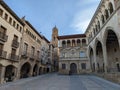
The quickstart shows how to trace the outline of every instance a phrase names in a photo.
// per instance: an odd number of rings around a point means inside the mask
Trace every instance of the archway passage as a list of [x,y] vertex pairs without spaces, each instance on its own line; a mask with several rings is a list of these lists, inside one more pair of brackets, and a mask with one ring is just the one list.
[[73,75],[77,74],[77,65],[75,63],[71,63],[70,66],[70,72],[68,72],[72,75]]
[[42,73],[42,67],[40,67],[39,70],[39,75],[43,74]]
[[26,63],[21,67],[20,76],[21,74],[20,78],[25,78],[29,77],[29,75],[31,67],[29,63]]
[[10,82],[14,80],[15,76],[15,69],[16,69],[13,65],[10,65],[6,66],[5,72],[5,76],[4,77],[6,82]]
[[114,34],[116,33],[111,30],[108,30],[106,41],[107,56],[108,66],[109,64],[108,68],[108,72],[114,72],[119,71],[120,67],[119,69],[118,64],[120,64],[120,52],[118,39],[116,34]]
[[104,72],[104,63],[103,54],[102,45],[100,41],[98,41],[96,47],[96,54],[97,66],[97,72],[101,73]]
[[37,76],[38,72],[38,65],[36,63],[33,69],[33,76]]
[[90,59],[90,63],[92,71],[93,73],[95,70],[95,66],[93,53],[93,50],[90,46],[90,56],[89,54]]

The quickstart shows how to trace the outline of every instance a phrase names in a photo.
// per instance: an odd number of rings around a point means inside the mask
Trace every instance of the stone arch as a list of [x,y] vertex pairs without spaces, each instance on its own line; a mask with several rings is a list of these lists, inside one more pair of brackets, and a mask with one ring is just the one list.
[[69,40],[67,40],[67,46],[70,47],[71,45],[71,41]]
[[81,46],[81,42],[80,39],[77,39],[77,46]]
[[110,1],[108,5],[108,6],[110,14],[112,14],[114,10],[113,5]]
[[16,67],[12,65],[8,65],[7,67],[6,65],[5,72],[5,76],[4,77],[6,82],[10,82],[14,80],[16,75]]
[[105,20],[104,15],[101,15],[102,26],[105,22]]
[[96,53],[96,57],[97,67],[97,71],[101,73],[102,72],[104,72],[104,64],[103,51],[103,46],[100,40],[96,40],[95,45],[96,43],[95,47]]
[[21,66],[20,73],[20,78],[26,78],[30,76],[30,73],[31,67],[30,63],[27,62],[25,63]]
[[62,47],[66,47],[66,41],[64,39],[62,42]]
[[[107,26],[104,32],[102,40],[103,44],[106,44],[106,41],[108,33],[109,30],[113,31],[117,37],[117,39],[120,37],[116,31],[115,31],[113,27],[108,26],[108,28]],[[119,41],[119,45],[120,47],[120,43]]]
[[82,39],[82,46],[86,45],[86,39]]
[[93,48],[90,46],[89,47],[89,54],[88,54],[90,59],[90,63],[92,71],[93,73],[95,71],[95,67],[94,56]]
[[109,13],[107,9],[105,9],[105,15],[106,21],[109,17]]
[[119,71],[120,68],[117,67],[118,63],[120,64],[120,46],[118,36],[116,32],[110,27],[108,27],[105,32],[104,35],[103,39],[105,40],[103,41],[106,48],[107,57],[107,61],[109,66],[108,67],[108,71],[111,72]]
[[72,46],[75,46],[75,40],[73,38],[72,42]]
[[37,76],[38,74],[38,65],[36,63],[33,68],[33,76]]
[[101,24],[100,26],[100,21],[96,22],[98,23],[98,28],[100,31]]
[[73,74],[77,74],[77,64],[75,63],[71,63],[70,66],[70,74],[75,75]]

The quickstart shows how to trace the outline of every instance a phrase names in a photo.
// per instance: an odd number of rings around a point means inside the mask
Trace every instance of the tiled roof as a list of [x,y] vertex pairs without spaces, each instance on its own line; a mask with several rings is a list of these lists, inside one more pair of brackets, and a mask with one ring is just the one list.
[[59,41],[60,39],[64,39],[77,38],[82,38],[87,36],[84,34],[76,34],[72,35],[68,35],[58,36]]

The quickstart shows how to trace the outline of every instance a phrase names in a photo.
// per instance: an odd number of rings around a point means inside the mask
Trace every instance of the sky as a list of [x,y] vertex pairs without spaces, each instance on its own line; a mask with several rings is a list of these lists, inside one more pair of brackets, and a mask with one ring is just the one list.
[[100,0],[4,0],[11,9],[21,18],[24,16],[25,16],[25,19],[31,23],[37,31],[43,35],[49,40],[51,40],[52,31],[53,27],[57,27],[59,31],[59,35],[61,36],[62,35],[81,34],[83,34],[85,31],[98,6],[100,2]]

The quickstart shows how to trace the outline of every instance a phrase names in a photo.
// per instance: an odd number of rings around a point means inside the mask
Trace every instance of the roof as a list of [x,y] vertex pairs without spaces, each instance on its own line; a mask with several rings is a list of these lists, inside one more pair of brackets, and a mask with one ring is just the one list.
[[38,32],[30,23],[29,21],[25,20],[25,21],[35,32],[36,33],[43,39],[48,43],[50,43],[50,41],[44,36],[39,33]]
[[0,0],[0,5],[1,5],[14,17],[20,24],[24,25],[24,24],[21,20],[13,11],[14,10],[11,10],[9,6],[2,0]]
[[60,39],[64,39],[77,38],[82,38],[87,36],[84,34],[76,34],[72,35],[68,35],[58,36],[59,41]]
[[51,43],[50,42],[47,38],[43,36],[43,38],[47,43]]
[[41,38],[43,37],[39,34],[41,33],[38,33],[38,32],[30,23],[30,22],[25,20],[25,21],[35,32],[36,34],[37,32],[38,36],[40,36]]

